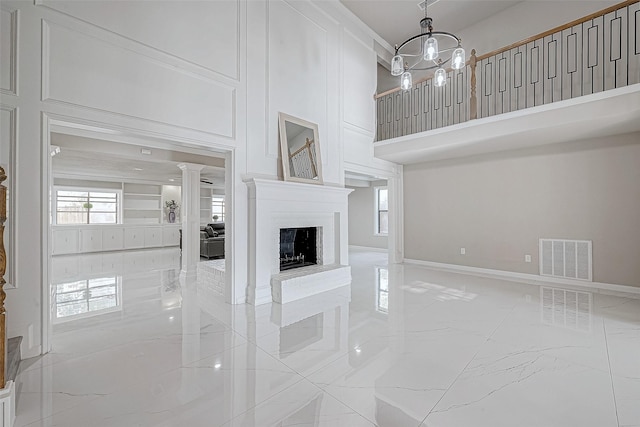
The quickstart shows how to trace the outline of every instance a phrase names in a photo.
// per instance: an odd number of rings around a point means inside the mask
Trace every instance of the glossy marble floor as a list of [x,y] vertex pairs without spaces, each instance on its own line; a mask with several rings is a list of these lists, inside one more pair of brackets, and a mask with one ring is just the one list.
[[18,379],[17,426],[189,426],[327,426],[456,427],[479,426],[640,426],[640,299],[558,288],[549,288],[436,271],[409,265],[387,267],[383,253],[352,251],[351,256],[353,285],[284,305],[226,306],[215,292],[201,284],[181,284],[178,279],[179,253],[163,250],[150,252],[55,258],[53,353],[23,362]]

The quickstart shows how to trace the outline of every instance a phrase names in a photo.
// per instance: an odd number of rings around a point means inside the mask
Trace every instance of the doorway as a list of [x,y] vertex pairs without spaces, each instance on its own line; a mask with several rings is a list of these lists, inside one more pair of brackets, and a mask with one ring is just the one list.
[[[43,163],[43,204],[48,207],[43,219],[43,229],[47,231],[43,239],[43,257],[47,264],[43,274],[43,352],[50,352],[53,324],[66,316],[70,319],[90,317],[92,309],[102,315],[118,309],[118,301],[122,295],[122,283],[112,274],[99,284],[93,280],[117,270],[120,262],[133,263],[152,252],[157,252],[151,263],[170,263],[180,256],[180,203],[181,171],[175,166],[179,163],[203,164],[201,184],[203,192],[222,194],[226,201],[226,215],[230,215],[233,197],[231,182],[234,152],[227,148],[206,149],[186,143],[150,138],[130,133],[117,132],[96,126],[88,126],[47,117],[42,147],[50,154]],[[87,263],[80,262],[78,270],[97,269],[91,279],[84,280],[86,286],[82,292],[62,296],[71,303],[59,310],[55,298],[64,289],[52,289],[54,275],[62,272],[72,277],[75,268],[52,262],[53,257],[66,258],[74,252],[82,255],[87,252],[101,262]],[[231,250],[226,250],[223,261],[226,266],[225,297],[232,301],[233,285]],[[211,221],[211,196],[207,204],[201,206],[200,221],[203,225]],[[232,222],[227,220],[226,233],[232,236]],[[118,261],[117,252],[122,250],[124,261]],[[101,298],[91,299],[93,295],[102,294]],[[226,248],[232,247],[227,238]]]

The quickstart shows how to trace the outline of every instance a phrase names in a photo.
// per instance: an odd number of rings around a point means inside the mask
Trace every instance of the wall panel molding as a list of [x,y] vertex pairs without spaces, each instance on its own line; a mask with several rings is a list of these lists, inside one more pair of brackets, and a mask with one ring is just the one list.
[[[318,17],[328,18],[315,7],[304,10],[305,4],[293,4],[284,0],[270,2],[267,12],[268,28],[268,55],[270,59],[267,71],[268,84],[267,111],[267,132],[268,138],[267,156],[276,159],[278,155],[278,123],[277,116],[280,111],[318,124],[319,128],[322,163],[324,167],[331,155],[330,133],[329,129],[331,100],[329,76],[329,67],[330,59],[328,53],[330,42],[330,31]],[[282,35],[283,26],[274,25],[273,19],[281,18],[281,14],[274,12],[276,4],[285,6],[289,10],[302,19],[293,21],[299,23],[307,23],[322,36],[308,39],[313,41],[305,47],[312,46],[317,49],[312,56],[307,49],[300,59],[303,63],[318,58],[323,62],[324,68],[321,72],[320,81],[309,82],[307,86],[309,96],[316,96],[314,104],[323,103],[323,117],[314,117],[312,111],[318,114],[319,110],[309,106],[307,101],[302,98],[295,108],[281,105],[284,100],[275,99],[274,92],[274,81],[277,76],[272,70],[274,66],[273,58],[277,54],[272,48],[278,34],[274,31],[280,31]],[[290,98],[284,102],[291,102],[291,98],[300,98],[300,94],[289,93]],[[322,86],[325,90],[315,89]],[[293,54],[292,49],[286,53]],[[294,80],[291,91],[296,83]],[[308,69],[300,72],[312,71]],[[311,16],[315,13],[319,16]],[[300,36],[298,40],[304,39]]]
[[[53,21],[43,20],[42,85],[42,100],[48,103],[79,107],[122,117],[131,118],[159,124],[169,124],[178,128],[194,130],[225,138],[235,139],[237,87],[205,78],[183,69],[173,67],[166,63],[140,54],[106,40],[72,29]],[[191,113],[185,115],[186,105]]]
[[17,190],[16,179],[16,158],[18,108],[0,103],[0,134],[0,165],[4,168],[8,178],[5,182],[8,194],[7,201],[7,221],[5,224],[4,242],[7,255],[7,267],[5,275],[6,284],[5,289],[16,288],[16,243],[15,232],[18,219],[16,212],[16,194]]
[[53,12],[60,18],[69,20],[69,26],[81,26],[85,28],[81,31],[99,33],[93,35],[123,46],[142,55],[149,56],[177,67],[184,68],[213,80],[221,80],[231,84],[240,84],[240,72],[242,55],[241,36],[241,6],[239,0],[235,0],[235,26],[234,31],[236,42],[233,50],[235,57],[233,61],[235,70],[231,72],[226,72],[207,65],[202,64],[177,52],[156,46],[150,41],[141,41],[127,34],[123,31],[110,28],[106,25],[96,22],[96,18],[74,15],[65,3],[71,4],[75,2],[60,2],[48,0],[34,0],[35,5]]
[[18,56],[19,46],[18,42],[19,32],[19,11],[6,9],[2,6],[0,13],[3,25],[0,25],[0,37],[3,47],[8,47],[8,52],[2,51],[2,56],[0,59],[0,64],[2,76],[2,83],[0,87],[0,93],[7,95],[18,96]]
[[270,30],[271,26],[270,15],[270,6],[271,2],[267,1],[265,4],[266,8],[265,31],[265,72],[265,128],[266,132],[265,145],[265,157],[277,160],[280,154],[279,143],[279,137],[275,146],[271,142],[269,136],[271,133],[272,127],[270,109],[270,93],[269,89],[270,75]]
[[[376,91],[376,82],[373,78],[371,82],[371,97],[363,98],[358,100],[353,96],[348,93],[348,85],[355,85],[361,83],[363,77],[357,73],[350,73],[345,68],[347,61],[347,55],[355,53],[346,50],[347,40],[351,40],[355,45],[363,48],[370,57],[371,63],[367,64],[363,60],[364,65],[375,67],[376,61],[376,54],[373,48],[373,45],[369,46],[364,42],[355,34],[346,28],[343,28],[343,35],[341,47],[341,51],[343,60],[342,68],[343,96],[343,122],[359,128],[366,132],[374,134],[376,125],[375,120],[375,104],[373,97]],[[363,117],[358,117],[350,113],[349,106],[352,102],[352,109],[358,112],[368,109],[369,116],[368,121]],[[355,82],[349,82],[348,77],[352,74],[358,75]],[[357,101],[370,103],[369,107],[362,105],[357,105]],[[363,88],[359,88],[358,93],[365,93]]]

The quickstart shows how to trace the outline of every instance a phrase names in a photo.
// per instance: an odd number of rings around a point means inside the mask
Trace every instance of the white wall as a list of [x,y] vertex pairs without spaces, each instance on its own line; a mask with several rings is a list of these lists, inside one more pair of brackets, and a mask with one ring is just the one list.
[[[516,151],[405,166],[404,186],[405,258],[523,273],[538,274],[538,238],[593,240],[593,281],[640,287],[640,229],[638,225],[640,214],[640,133],[629,134]],[[525,263],[525,254],[532,255],[532,263]],[[462,247],[466,249],[466,255],[459,254]]]
[[[318,124],[324,179],[329,185],[342,185],[345,168],[373,168],[387,175],[397,172],[392,164],[373,159],[374,105],[372,97],[376,82],[376,57],[372,32],[360,26],[338,2],[285,1],[253,2],[222,0],[211,2],[163,2],[115,1],[89,2],[44,0],[36,2],[2,1],[0,72],[3,134],[1,139],[16,148],[18,162],[8,167],[16,184],[16,211],[11,217],[19,238],[9,257],[16,262],[15,289],[7,289],[8,336],[24,335],[22,354],[27,358],[48,350],[43,339],[45,285],[48,275],[47,192],[44,188],[50,161],[47,144],[51,127],[58,129],[61,120],[92,128],[104,128],[114,135],[136,134],[137,142],[227,151],[227,180],[228,226],[234,230],[228,241],[231,254],[229,273],[234,277],[232,302],[244,302],[247,279],[247,188],[243,180],[250,177],[277,178],[280,167],[278,143],[278,111],[282,111]],[[17,126],[16,133],[6,132],[5,122]]]

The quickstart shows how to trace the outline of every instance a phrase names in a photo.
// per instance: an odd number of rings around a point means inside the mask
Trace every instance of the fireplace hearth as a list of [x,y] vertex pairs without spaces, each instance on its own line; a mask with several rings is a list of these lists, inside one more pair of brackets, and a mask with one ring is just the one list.
[[305,227],[303,228],[288,228],[280,229],[280,271],[284,271],[317,264],[317,227]]

